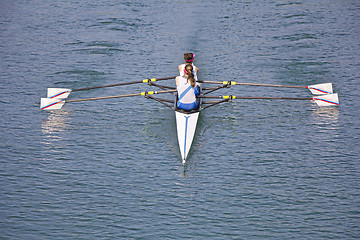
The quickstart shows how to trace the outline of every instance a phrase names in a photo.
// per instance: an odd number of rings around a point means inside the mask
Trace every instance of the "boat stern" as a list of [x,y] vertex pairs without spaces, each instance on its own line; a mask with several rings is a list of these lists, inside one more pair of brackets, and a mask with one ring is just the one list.
[[177,133],[179,146],[183,164],[185,164],[189,152],[194,138],[197,124],[199,115],[199,111],[197,111],[189,113],[184,112],[176,111],[176,117]]

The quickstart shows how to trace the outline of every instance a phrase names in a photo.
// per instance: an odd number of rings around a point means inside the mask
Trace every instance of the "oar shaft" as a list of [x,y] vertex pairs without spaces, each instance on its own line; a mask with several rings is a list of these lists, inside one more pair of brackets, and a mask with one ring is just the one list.
[[280,100],[312,100],[312,98],[304,98],[286,97],[250,97],[232,96],[200,96],[200,98],[209,98],[226,99],[230,99],[228,98],[235,99],[257,99]]
[[111,96],[100,97],[88,98],[80,99],[70,100],[65,101],[67,102],[75,102],[86,101],[99,100],[104,99],[119,98],[126,97],[137,96],[141,95],[141,93],[138,93],[134,94],[121,95]]
[[[242,85],[255,86],[272,87],[292,88],[308,88],[305,86],[300,86],[286,85],[268,84],[255,83],[251,83],[235,82],[231,81],[230,84],[233,85]],[[220,82],[222,81],[197,81],[201,83],[218,84],[228,84],[228,81]]]
[[101,88],[112,87],[116,86],[127,85],[139,83],[142,83],[142,81],[132,81],[134,82],[121,83],[108,85],[100,86],[90,87],[84,88],[74,89],[71,91],[80,91],[89,90]]
[[95,89],[102,88],[111,87],[127,85],[135,84],[140,83],[144,83],[150,81],[158,81],[171,79],[175,79],[176,76],[172,76],[172,77],[159,78],[147,79],[139,81],[135,81],[122,83],[99,86],[83,88],[75,89],[71,90],[73,91],[79,91]]
[[284,85],[268,84],[252,83],[237,83],[237,85],[242,85],[257,86],[271,87],[275,87],[290,88],[308,88],[305,86],[298,86],[288,85]]
[[120,95],[111,96],[99,97],[90,98],[80,99],[70,100],[66,100],[67,103],[74,102],[86,101],[99,100],[104,99],[119,98],[126,97],[139,96],[143,95],[144,96],[148,94],[150,95],[154,94],[169,93],[176,92],[176,90],[166,90],[164,91],[153,91],[137,93],[132,94]]
[[274,100],[312,100],[312,98],[303,98],[287,97],[236,97],[236,99],[263,99],[267,100],[265,99]]

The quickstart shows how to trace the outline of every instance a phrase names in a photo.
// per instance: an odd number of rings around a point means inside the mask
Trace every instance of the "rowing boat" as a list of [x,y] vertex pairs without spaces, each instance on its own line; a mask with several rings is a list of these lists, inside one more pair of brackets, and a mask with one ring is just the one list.
[[[143,96],[146,98],[155,100],[174,110],[175,111],[177,135],[182,162],[185,166],[194,139],[200,112],[205,109],[224,102],[231,102],[236,99],[241,99],[288,100],[310,100],[316,103],[319,107],[328,106],[338,106],[339,102],[338,95],[332,91],[332,84],[328,83],[306,86],[295,86],[279,85],[265,84],[243,83],[238,83],[230,81],[221,82],[203,81],[198,81],[198,83],[215,84],[221,84],[216,87],[208,88],[202,88],[198,97],[198,108],[194,110],[188,111],[181,110],[176,107],[177,97],[177,91],[175,87],[156,84],[153,82],[169,79],[173,79],[176,77],[170,77],[166,78],[157,78],[145,79],[141,81],[137,81],[100,86],[75,89],[53,88],[48,88],[48,98],[41,98],[40,108],[43,110],[52,110],[61,109],[65,103],[77,102],[95,100],[139,96]],[[228,88],[233,85],[242,85],[293,88],[307,88],[313,94],[317,96],[301,98],[297,97],[267,97],[263,96],[257,97],[235,96],[231,95],[221,96],[209,96],[208,94],[223,88]],[[69,100],[67,98],[71,92],[124,85],[134,84],[137,83],[143,83],[160,88],[162,91],[150,91],[121,95]],[[175,94],[174,100],[162,99],[152,96],[156,94],[167,94],[166,93]],[[201,99],[211,99],[209,98],[220,99],[220,100],[206,102]],[[318,95],[325,93],[324,95]],[[167,104],[172,103],[173,105]]]
[[181,156],[183,164],[185,164],[194,138],[197,126],[198,119],[200,114],[201,108],[202,99],[198,97],[198,108],[190,111],[186,111],[176,108],[177,98],[177,94],[175,94],[174,111],[175,109],[176,122],[178,142]]

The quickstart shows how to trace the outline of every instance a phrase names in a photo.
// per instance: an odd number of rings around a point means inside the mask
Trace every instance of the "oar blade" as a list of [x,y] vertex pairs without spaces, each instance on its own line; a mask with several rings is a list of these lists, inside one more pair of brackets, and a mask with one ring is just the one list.
[[62,107],[65,103],[65,99],[53,98],[54,99],[46,98],[41,98],[41,102],[40,107],[41,110],[54,110],[61,109]]
[[313,97],[312,100],[320,107],[333,106],[337,106],[339,105],[339,101],[338,94],[336,93],[332,94],[329,94],[316,97]]
[[323,84],[310,85],[306,87],[312,92],[312,94],[316,95],[331,94],[333,93],[332,83],[321,83]]
[[48,88],[47,97],[51,99],[54,98],[67,98],[71,92],[72,91],[71,89],[59,88]]

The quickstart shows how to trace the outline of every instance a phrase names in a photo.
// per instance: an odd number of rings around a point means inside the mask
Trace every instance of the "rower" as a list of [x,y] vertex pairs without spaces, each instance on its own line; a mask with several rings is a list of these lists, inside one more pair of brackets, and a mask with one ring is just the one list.
[[197,104],[196,96],[200,94],[199,89],[196,83],[195,77],[193,71],[194,70],[192,65],[185,65],[184,72],[184,74],[175,78],[176,82],[177,89],[178,95],[177,107],[180,109],[187,110],[187,111],[195,109],[198,107],[198,102]]
[[182,76],[184,75],[184,69],[186,65],[192,65],[193,69],[194,77],[195,75],[195,80],[198,80],[197,75],[199,69],[195,66],[193,62],[195,57],[195,54],[193,53],[184,53],[184,56],[185,64],[182,64],[178,66],[178,69],[181,77]]

